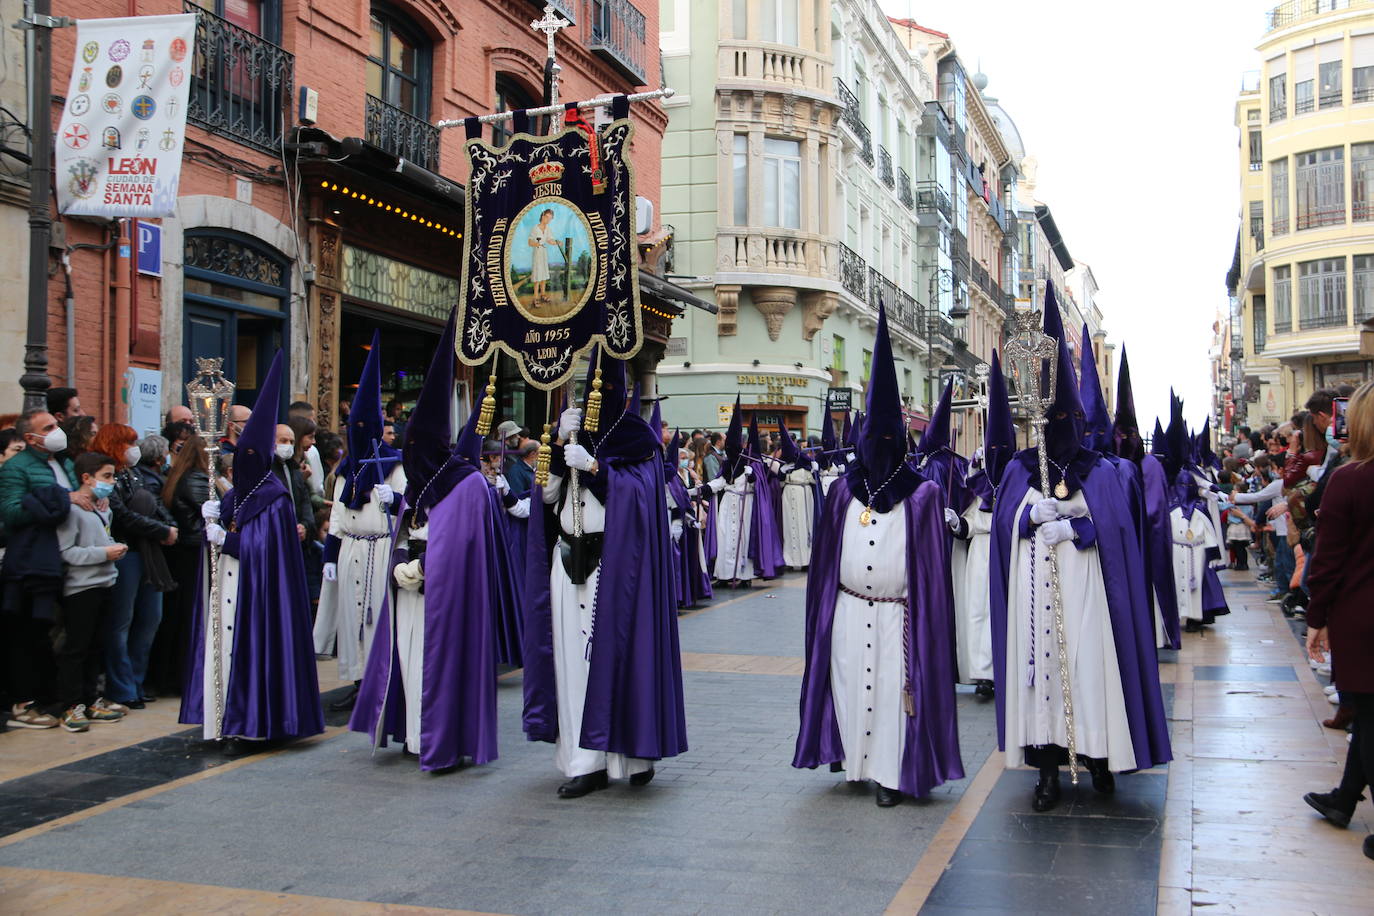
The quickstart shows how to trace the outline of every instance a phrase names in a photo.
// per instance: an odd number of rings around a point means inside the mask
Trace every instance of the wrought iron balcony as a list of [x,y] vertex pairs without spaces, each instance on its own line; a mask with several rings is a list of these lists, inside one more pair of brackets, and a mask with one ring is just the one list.
[[1265,15],[1266,31],[1278,30],[1322,15],[1329,12],[1370,5],[1372,0],[1287,0],[1269,10]]
[[187,114],[188,121],[209,131],[255,149],[276,154],[280,153],[285,122],[290,120],[294,82],[294,56],[273,43],[190,2],[186,2],[183,11],[197,14],[195,49]]
[[867,301],[867,278],[868,270],[864,259],[846,245],[841,244],[839,248],[840,252],[839,258],[840,278],[843,288],[852,295],[861,300]]
[[953,212],[951,199],[948,193],[935,181],[924,181],[918,183],[916,191],[916,208],[918,212],[938,212],[947,220],[951,220]]
[[970,262],[970,257],[967,240],[966,236],[958,229],[954,229],[951,236],[951,255],[954,261],[967,267]]
[[972,278],[977,286],[985,292],[989,292],[989,277],[988,272],[984,266],[979,262],[975,260],[972,264],[971,269]]
[[892,160],[890,152],[881,145],[877,145],[877,169],[879,178],[883,183],[891,189],[894,185],[895,181]]
[[835,80],[837,93],[843,105],[841,123],[851,131],[858,143],[860,155],[864,162],[870,166],[874,165],[874,156],[869,128],[862,120],[859,100],[843,81],[837,77]]
[[1286,234],[1289,230],[1289,221],[1287,217],[1275,218],[1271,221],[1270,233],[1274,235],[1281,235]]
[[439,129],[428,122],[372,96],[367,94],[365,112],[365,136],[368,141],[390,153],[431,171],[437,171],[439,163]]
[[1297,229],[1301,230],[1345,223],[1345,206],[1343,202],[1332,206],[1322,207],[1300,207],[1297,216]]
[[904,169],[898,167],[897,174],[897,185],[898,197],[901,203],[909,209],[914,208],[914,201],[910,177]]
[[587,20],[585,28],[585,42],[588,49],[600,55],[635,85],[644,85],[646,80],[646,16],[628,0],[587,0]]
[[921,123],[921,132],[925,135],[934,135],[946,148],[950,147],[952,140],[953,124],[942,105],[938,101],[932,100],[925,103],[925,114]]
[[1337,327],[1343,327],[1347,325],[1347,318],[1344,311],[1339,312],[1328,312],[1313,314],[1304,314],[1300,316],[1300,329],[1304,330]]

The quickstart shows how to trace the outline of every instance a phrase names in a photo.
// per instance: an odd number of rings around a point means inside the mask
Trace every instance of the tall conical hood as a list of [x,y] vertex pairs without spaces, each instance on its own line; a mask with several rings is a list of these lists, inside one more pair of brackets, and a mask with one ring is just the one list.
[[842,441],[844,446],[850,448],[854,447],[853,422],[850,409],[846,409],[844,413],[842,427]]
[[455,341],[457,310],[456,305],[450,313],[406,427],[403,442],[402,460],[407,479],[406,498],[409,505],[414,506],[420,493],[450,458],[453,440],[452,415],[455,375]]
[[1175,397],[1171,390],[1171,419],[1165,434],[1165,442],[1164,453],[1162,457],[1169,479],[1173,480],[1180,469],[1191,463],[1192,444],[1182,410],[1183,406],[1181,401]]
[[863,430],[856,443],[857,451],[875,487],[888,478],[907,458],[907,438],[885,306],[880,300],[878,322],[870,364],[870,375],[866,397]]
[[778,426],[778,431],[780,438],[781,461],[801,467],[810,467],[810,461],[801,451],[798,445],[787,429],[785,424],[780,420]]
[[480,414],[479,407],[475,404],[461,430],[453,447],[454,454],[470,462],[474,466],[479,466],[484,444],[484,437],[477,432],[477,426]]
[[[584,395],[584,431],[579,436],[579,441],[590,451],[595,451],[595,446],[615,425],[618,420],[626,413],[628,388],[625,362],[609,355],[598,345],[592,350],[587,374]],[[597,367],[602,371],[601,404],[597,432],[585,431],[586,421],[585,400],[592,392]]]
[[953,387],[953,378],[948,378],[942,391],[940,399],[933,411],[921,440],[915,452],[921,456],[931,455],[950,446],[950,433]]
[[664,454],[664,458],[665,474],[674,474],[677,472],[679,460],[679,454],[682,447],[682,435],[680,430],[677,430],[670,440]]
[[355,511],[365,503],[374,485],[385,480],[395,463],[375,464],[363,464],[364,460],[376,458],[398,458],[395,448],[381,446],[384,422],[381,386],[381,355],[379,331],[375,331],[353,398],[346,429],[347,448],[342,465],[336,472],[344,482],[342,497],[344,504]]
[[751,455],[756,458],[760,458],[764,456],[762,447],[757,412],[751,418],[748,436],[748,450]]
[[1101,385],[1092,347],[1087,344],[1091,337],[1089,327],[1085,322],[1081,333],[1083,342],[1080,368],[1079,391],[1085,414],[1085,446],[1104,455],[1115,454],[1112,438],[1112,421]]
[[1220,470],[1220,463],[1212,448],[1210,426],[1210,416],[1204,420],[1203,425],[1198,435],[1199,464],[1203,467],[1209,467]]
[[743,433],[740,397],[738,393],[726,434],[724,443],[725,460],[722,464],[722,473],[728,479],[733,480],[742,468],[741,457],[743,449]]
[[660,442],[662,441],[664,426],[661,408],[662,398],[655,398],[650,420],[650,426]]
[[1043,328],[1045,334],[1057,340],[1058,357],[1054,393],[1054,401],[1046,413],[1048,420],[1045,431],[1047,452],[1051,458],[1061,463],[1073,458],[1081,446],[1084,435],[1085,414],[1074,373],[1074,367],[1053,286],[1046,286]]
[[988,404],[985,428],[984,451],[984,471],[994,487],[1000,485],[1002,474],[1017,448],[1016,436],[1005,379],[1002,372],[999,354],[995,349],[992,355],[988,389]]
[[233,474],[235,488],[246,495],[270,472],[275,454],[276,430],[281,393],[282,353],[279,349],[260,388],[249,419],[245,424],[234,453]]
[[1113,429],[1114,445],[1118,456],[1138,463],[1144,456],[1143,440],[1140,435],[1138,418],[1136,414],[1126,349],[1123,343],[1121,351],[1117,389],[1117,409]]
[[642,385],[640,380],[636,378],[632,391],[627,408],[627,412],[637,416],[642,416]]
[[1161,457],[1166,453],[1167,449],[1165,441],[1165,434],[1159,418],[1156,416],[1151,444],[1151,454]]

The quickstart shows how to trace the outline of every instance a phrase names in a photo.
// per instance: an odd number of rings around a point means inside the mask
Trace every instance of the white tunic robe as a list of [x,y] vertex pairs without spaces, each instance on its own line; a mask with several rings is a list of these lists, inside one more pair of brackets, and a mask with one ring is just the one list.
[[[891,790],[899,788],[906,727],[903,694],[905,675],[903,648],[905,603],[866,600],[841,591],[837,595],[832,635],[830,677],[837,725],[845,753],[846,780],[855,781],[870,779]],[[855,498],[846,511],[841,544],[839,583],[850,591],[882,598],[907,597],[907,536],[904,512],[900,505],[889,513],[873,513],[870,527],[859,524],[864,504]]]
[[968,526],[969,540],[963,541],[964,549],[958,549],[958,538],[951,558],[956,632],[956,655],[959,683],[969,684],[981,680],[994,681],[989,588],[990,536],[993,513],[982,511],[976,498],[963,517]]
[[[395,644],[405,702],[406,749],[417,756],[421,751],[421,720],[423,688],[423,663],[425,624],[425,596],[419,591],[396,588],[393,611],[395,626]],[[397,542],[398,549],[407,547],[411,539],[428,540],[427,524],[408,533],[402,533]]]
[[[221,616],[219,621],[220,639],[220,669],[216,677],[213,624],[215,623],[206,615],[204,644],[201,648],[203,655],[203,736],[207,741],[220,737],[246,737],[226,734],[218,735],[217,709],[222,713],[227,697],[227,691],[232,664],[238,592],[240,560],[220,552],[216,572],[219,583]],[[208,581],[202,577],[201,582],[206,582],[205,607],[209,608]],[[205,569],[208,575],[208,560]],[[217,707],[216,692],[219,698]]]
[[[1077,753],[1106,761],[1113,772],[1137,769],[1127,715],[1106,593],[1096,545],[1080,550],[1075,541],[1066,541],[1049,549],[1039,531],[1025,540],[1013,529],[1010,554],[1005,694],[1006,763],[1009,768],[1024,763],[1024,747],[1050,745],[1067,746],[1058,648],[1054,629],[1049,552],[1053,548],[1059,567],[1070,686],[1074,703]],[[1031,488],[1015,513],[1015,519],[1044,497]],[[1087,511],[1081,490],[1060,505]]]
[[[330,534],[340,538],[336,581],[331,589],[321,589],[321,611],[317,617],[314,634],[317,653],[337,634],[337,653],[340,681],[356,681],[362,678],[371,648],[387,584],[392,516],[370,496],[358,510],[349,509],[341,498],[346,481],[337,480],[330,519]],[[385,481],[398,495],[404,492],[406,484],[403,470],[397,462]]]
[[1219,545],[1210,518],[1204,511],[1195,511],[1185,520],[1182,507],[1175,507],[1170,513],[1173,547],[1173,562],[1174,580],[1180,620],[1203,622],[1204,616],[1202,607],[1204,574],[1207,566],[1206,549]]
[[[1220,494],[1212,488],[1214,482],[1209,476],[1194,474],[1193,476],[1198,485],[1199,491],[1207,503],[1207,515],[1213,530],[1216,543],[1220,544],[1223,539],[1222,534],[1224,530],[1221,521]],[[1226,556],[1222,554],[1209,563],[1215,569],[1225,568],[1228,564]]]
[[719,494],[716,516],[717,552],[713,575],[719,581],[750,580],[755,576],[753,562],[748,554],[750,529],[755,503],[753,480],[742,472],[733,482],[729,482]]
[[814,526],[815,506],[814,494],[815,480],[810,469],[796,468],[787,472],[784,478],[782,490],[782,514],[783,560],[786,566],[800,569],[809,566]]
[[[652,761],[584,748],[579,745],[590,666],[587,651],[589,639],[594,639],[593,621],[600,564],[588,577],[584,584],[576,585],[569,579],[556,546],[551,565],[551,598],[553,647],[558,714],[558,733],[555,756],[556,764],[566,777],[576,777],[607,769],[610,778],[622,778],[652,769]],[[586,533],[603,532],[605,523],[605,507],[589,489],[579,488],[578,493],[571,493],[559,512],[560,530],[569,536],[573,530],[573,498],[579,498],[582,503],[582,530]],[[556,504],[566,481],[551,475],[549,484],[543,491],[546,504]]]

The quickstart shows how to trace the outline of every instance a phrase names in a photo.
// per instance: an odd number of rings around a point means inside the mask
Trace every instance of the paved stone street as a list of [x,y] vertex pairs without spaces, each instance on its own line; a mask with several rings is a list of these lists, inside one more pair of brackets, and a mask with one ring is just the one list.
[[[691,752],[662,764],[650,787],[621,784],[578,801],[559,801],[551,747],[522,740],[519,672],[502,679],[500,761],[442,776],[425,775],[393,748],[371,755],[365,738],[333,726],[319,739],[226,763],[177,726],[167,701],[87,736],[12,731],[0,738],[0,830],[0,907],[5,912],[171,912],[219,907],[232,912],[377,912],[365,903],[503,913],[653,912],[670,913],[930,912],[1186,912],[1194,905],[1221,912],[1259,912],[1297,892],[1303,870],[1321,861],[1352,895],[1367,871],[1358,852],[1369,809],[1343,834],[1309,816],[1298,796],[1333,783],[1344,736],[1319,728],[1328,707],[1285,621],[1247,581],[1230,585],[1234,613],[1163,664],[1178,760],[1166,770],[1121,777],[1115,798],[1097,797],[1085,782],[1050,816],[1029,812],[1032,772],[1004,770],[995,746],[993,704],[959,694],[960,734],[967,779],[941,788],[928,801],[878,810],[869,787],[847,785],[837,773],[791,769],[802,642],[804,577],[794,575],[748,592],[723,592],[711,606],[681,617]],[[73,747],[88,737],[111,743],[84,757]],[[1310,906],[1315,912],[1343,912],[1335,893],[1330,907]],[[130,730],[129,745],[116,748],[120,729]]]

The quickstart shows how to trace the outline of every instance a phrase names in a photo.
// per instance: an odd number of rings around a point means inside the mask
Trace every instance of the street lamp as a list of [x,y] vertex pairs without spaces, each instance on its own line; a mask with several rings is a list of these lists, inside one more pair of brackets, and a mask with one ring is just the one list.
[[934,350],[935,329],[940,315],[937,299],[937,290],[943,292],[953,290],[954,276],[950,269],[936,266],[933,270],[929,282],[928,306],[926,328],[928,350],[927,369],[927,417],[933,415],[936,393],[936,384]]
[[[197,375],[185,386],[198,433],[204,439],[210,462],[210,477],[212,489],[218,479],[219,438],[227,431],[228,414],[236,385],[224,377],[222,370],[223,358],[197,358]],[[221,618],[222,612],[218,574],[219,547],[208,543],[209,605],[206,625],[212,642],[213,671],[208,672],[214,686],[214,734],[217,739],[221,736],[223,719],[224,683]]]

